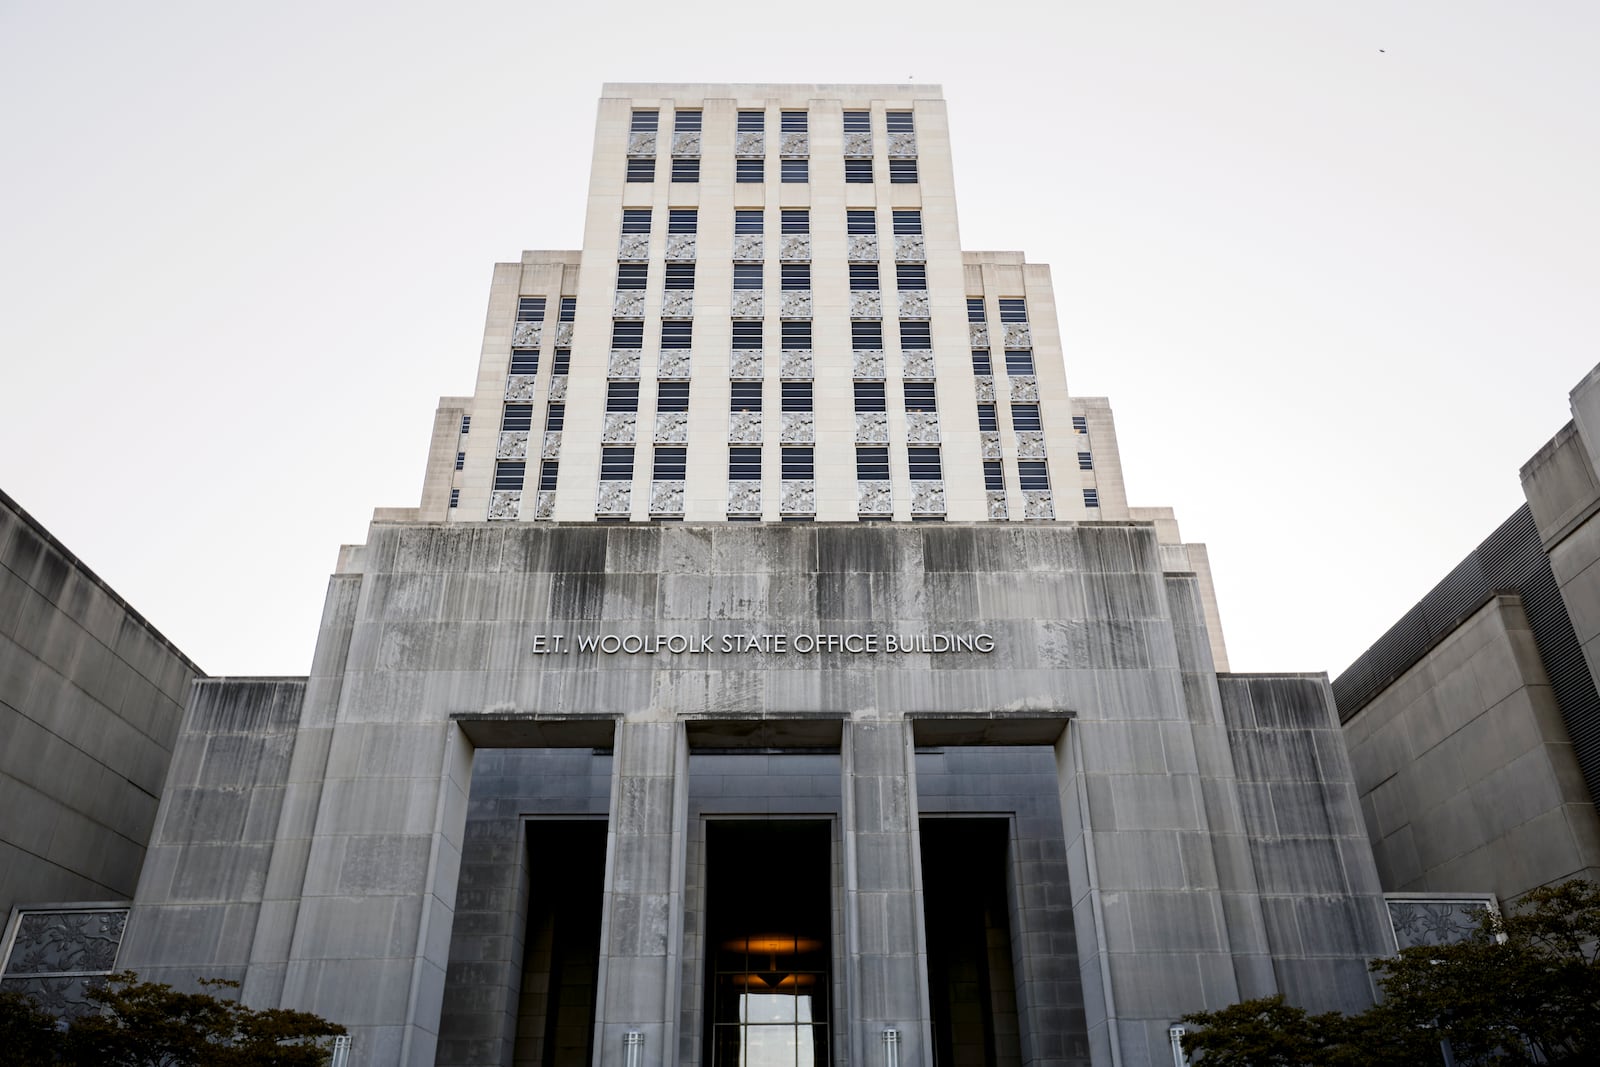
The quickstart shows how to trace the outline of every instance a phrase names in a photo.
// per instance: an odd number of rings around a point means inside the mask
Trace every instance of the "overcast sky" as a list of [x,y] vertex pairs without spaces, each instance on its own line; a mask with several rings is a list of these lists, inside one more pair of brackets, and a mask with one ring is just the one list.
[[372,507],[416,504],[436,397],[472,391],[492,264],[531,248],[578,247],[596,102],[602,81],[935,82],[949,99],[963,245],[1018,250],[1053,267],[1072,392],[1112,398],[1132,503],[1176,507],[1186,537],[1209,544],[1234,669],[1338,672],[1522,502],[1517,468],[1568,420],[1567,392],[1600,357],[1600,3],[1588,2],[1214,3],[752,4],[71,3],[0,0],[0,484],[210,674],[304,674],[338,544],[363,541]]

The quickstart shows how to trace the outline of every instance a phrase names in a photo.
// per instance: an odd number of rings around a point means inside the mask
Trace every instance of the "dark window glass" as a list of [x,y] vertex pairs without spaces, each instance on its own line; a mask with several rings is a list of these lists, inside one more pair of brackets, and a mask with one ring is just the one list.
[[889,111],[886,115],[887,130],[891,133],[915,133],[913,111]]
[[1008,375],[1019,376],[1035,375],[1035,365],[1032,350],[1006,350],[1005,355],[1006,370]]
[[628,158],[626,166],[626,181],[630,183],[648,183],[654,181],[655,163],[654,158]]
[[967,302],[968,323],[982,323],[986,321],[986,314],[984,301],[982,297],[968,297]]
[[1001,461],[995,460],[983,461],[984,482],[986,490],[1001,490],[1005,489]]
[[732,348],[745,350],[763,348],[762,325],[761,321],[734,321],[732,335]]
[[1100,507],[1097,489],[1091,488],[1082,489],[1083,496],[1083,500],[1085,507],[1096,508]]
[[886,396],[884,383],[873,381],[859,381],[854,383],[855,411],[860,412],[886,412]]
[[616,288],[620,290],[637,290],[646,288],[647,280],[648,264],[644,262],[625,261],[618,264]]
[[757,447],[729,447],[729,480],[736,481],[755,480],[759,481],[761,476],[761,449]]
[[897,158],[889,160],[889,179],[892,184],[914,184],[918,182],[918,175],[917,160]]
[[665,283],[664,288],[668,290],[692,290],[695,286],[695,262],[670,262],[665,265]]
[[760,263],[734,263],[733,268],[733,288],[737,290],[758,290],[763,288],[763,281],[764,265]]
[[1013,429],[1019,431],[1032,431],[1042,429],[1039,406],[1032,403],[1021,404],[1013,403],[1011,407],[1011,417]]
[[736,183],[754,184],[764,182],[764,160],[751,158],[740,158],[735,160],[736,177]]
[[883,348],[883,337],[881,323],[876,321],[852,321],[851,325],[852,341],[852,348],[858,350],[875,350]]
[[641,348],[643,343],[643,323],[636,321],[613,321],[611,348],[616,349],[634,349]]
[[510,374],[532,375],[537,373],[539,358],[538,352],[534,350],[513,350],[511,354]]
[[858,447],[856,460],[857,464],[857,475],[859,480],[889,480],[889,470],[888,449],[884,447]]
[[784,479],[807,480],[814,478],[814,456],[812,447],[786,447],[781,450],[781,475]]
[[460,492],[460,488],[451,488],[450,493],[449,508],[456,508],[459,506]]
[[781,324],[782,349],[810,349],[812,345],[812,337],[811,324],[810,320],[784,320]]
[[700,163],[699,158],[685,157],[680,157],[672,159],[671,178],[672,183],[697,183],[699,179]]
[[460,471],[464,469],[466,454],[463,452],[458,451],[456,454],[454,468],[456,471]]
[[922,234],[922,222],[920,209],[908,209],[906,210],[894,210],[893,215],[893,232],[898,235]]
[[980,376],[989,376],[993,374],[991,354],[988,350],[978,350],[974,349],[971,354],[974,374]]
[[902,350],[931,349],[931,342],[930,323],[923,321],[906,321],[900,323],[900,343]]
[[1039,460],[1018,460],[1019,485],[1023,490],[1043,490],[1049,488],[1049,480],[1045,461]]
[[808,381],[783,381],[781,385],[781,410],[787,412],[813,412],[813,384]]
[[1025,298],[1000,298],[998,302],[1000,311],[1000,318],[1003,323],[1020,323],[1028,321]]
[[781,232],[785,234],[810,234],[809,221],[809,209],[801,209],[783,209],[781,215]]
[[1075,433],[1086,434],[1088,429],[1086,416],[1072,416],[1072,426]]
[[495,470],[493,488],[497,490],[521,490],[524,484],[526,463],[522,461],[497,461]]
[[763,211],[759,209],[741,209],[736,211],[735,227],[734,232],[738,234],[760,234],[764,232],[763,223]]
[[808,132],[808,113],[804,111],[791,111],[787,110],[781,112],[780,121],[780,132]]
[[848,110],[843,112],[843,129],[845,133],[859,133],[870,132],[870,111],[862,110]]
[[702,112],[698,110],[679,110],[674,113],[674,132],[699,132],[702,128]]
[[880,286],[878,265],[874,264],[849,264],[850,290],[865,291],[879,290]]
[[844,161],[845,183],[869,184],[873,181],[872,166],[872,160],[868,158],[848,158]]
[[897,287],[902,290],[927,290],[926,268],[924,264],[915,264],[904,263],[896,265]]
[[691,347],[692,322],[685,320],[662,321],[661,328],[661,347],[665,350],[674,350],[687,349]]
[[669,217],[668,234],[693,234],[697,232],[697,209],[691,208],[674,208],[669,210]]
[[545,297],[519,297],[516,318],[516,322],[533,322],[542,321],[545,317]]
[[531,430],[532,422],[532,404],[507,404],[504,409],[502,420],[501,429],[505,431],[526,431]]
[[634,110],[631,115],[630,132],[653,132],[658,129],[659,119],[659,112],[652,110]]
[[688,411],[689,382],[685,380],[672,380],[658,382],[657,412]]
[[785,183],[807,183],[809,179],[808,159],[781,159],[780,164],[780,182]]
[[1080,470],[1093,470],[1093,461],[1091,453],[1081,451],[1077,453],[1078,464]]
[[634,412],[638,410],[639,382],[614,381],[607,384],[606,412]]
[[545,460],[540,467],[539,486],[540,491],[550,491],[556,489],[559,471],[559,462],[554,460]]
[[562,297],[560,301],[560,307],[558,319],[559,322],[571,322],[575,321],[575,313],[576,301],[575,297]]
[[942,468],[939,448],[935,447],[911,447],[907,449],[911,481],[939,480],[942,478]]
[[659,481],[671,481],[684,480],[686,476],[686,448],[682,446],[657,446],[654,451],[653,479]]
[[552,376],[564,376],[569,374],[571,349],[556,349],[552,366]]
[[906,382],[904,385],[905,407],[907,411],[932,412],[937,410],[934,382]]
[[811,286],[811,268],[809,263],[783,263],[780,268],[781,288],[786,291],[794,291],[809,290]]
[[875,212],[870,209],[850,209],[847,213],[847,233],[854,235],[867,235],[876,233],[876,220]]
[[765,118],[764,110],[739,110],[737,121],[737,132],[764,132]]
[[548,406],[545,427],[545,431],[559,431],[563,429],[564,421],[565,404],[552,403]]
[[465,434],[470,433],[471,415],[462,415],[460,433]]
[[624,209],[621,232],[625,234],[649,234],[651,227],[651,209]]
[[601,480],[631,480],[633,474],[634,452],[633,447],[607,447],[602,449]]
[[979,403],[977,407],[978,419],[978,427],[980,431],[998,431],[997,409],[995,403]]
[[731,383],[730,396],[730,411],[758,412],[762,410],[763,383],[756,381],[736,381]]

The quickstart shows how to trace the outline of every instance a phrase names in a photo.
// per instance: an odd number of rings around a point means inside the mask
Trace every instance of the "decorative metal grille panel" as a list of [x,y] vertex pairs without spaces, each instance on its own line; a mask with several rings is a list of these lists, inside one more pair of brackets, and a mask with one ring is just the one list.
[[527,455],[529,436],[529,431],[501,431],[498,438],[496,454],[496,459],[525,459]]
[[492,490],[489,507],[488,516],[489,520],[516,520],[519,516],[523,490]]

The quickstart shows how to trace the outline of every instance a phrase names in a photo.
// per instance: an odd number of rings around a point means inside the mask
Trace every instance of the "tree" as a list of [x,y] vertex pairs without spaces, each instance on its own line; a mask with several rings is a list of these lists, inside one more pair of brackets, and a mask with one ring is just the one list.
[[4,1050],[5,1062],[20,1067],[42,1067],[57,1063],[56,1053],[60,1042],[55,1017],[40,1009],[23,994],[8,991],[0,993],[0,1050]]

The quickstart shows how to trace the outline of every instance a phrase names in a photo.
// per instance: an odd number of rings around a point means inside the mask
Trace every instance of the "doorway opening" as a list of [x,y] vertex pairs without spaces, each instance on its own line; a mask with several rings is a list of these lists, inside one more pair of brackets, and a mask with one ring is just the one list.
[[592,1062],[607,836],[607,822],[598,820],[533,820],[528,823],[528,850],[531,882],[520,1002],[517,1023],[514,1059],[515,1067],[588,1067]]

